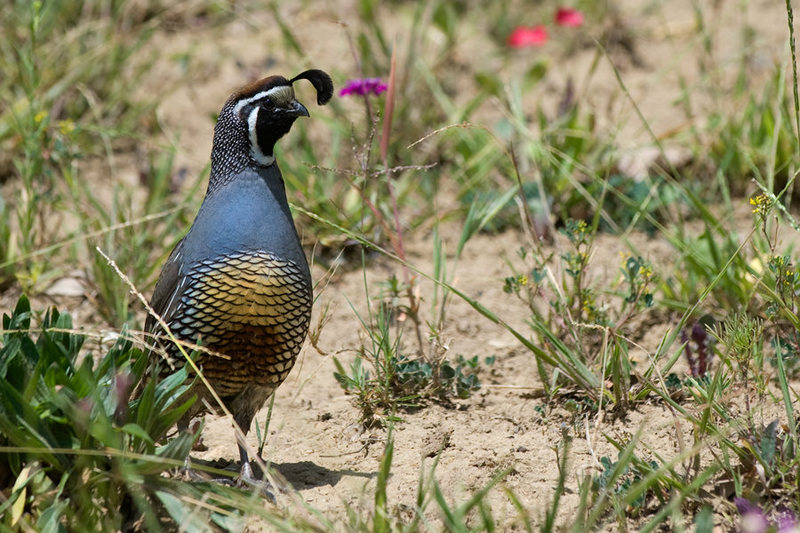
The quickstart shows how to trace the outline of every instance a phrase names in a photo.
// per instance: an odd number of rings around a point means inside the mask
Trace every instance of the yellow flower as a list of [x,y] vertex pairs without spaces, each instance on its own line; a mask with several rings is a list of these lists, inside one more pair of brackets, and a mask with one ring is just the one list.
[[47,118],[47,112],[43,110],[42,110],[35,115],[34,119],[37,124],[39,124]]
[[771,200],[763,193],[756,196],[750,198],[749,202],[751,206],[753,206],[752,212],[761,216],[765,216],[768,212],[771,207]]
[[70,134],[75,130],[75,123],[69,119],[59,121],[58,126],[59,124],[59,129],[62,135],[68,136]]

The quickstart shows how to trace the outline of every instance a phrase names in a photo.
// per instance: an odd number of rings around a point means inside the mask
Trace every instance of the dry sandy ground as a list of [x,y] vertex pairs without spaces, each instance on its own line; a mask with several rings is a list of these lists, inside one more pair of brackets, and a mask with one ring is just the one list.
[[[450,356],[496,356],[496,363],[479,374],[483,387],[471,398],[446,406],[431,404],[416,412],[404,413],[395,430],[396,446],[389,488],[389,504],[400,514],[414,504],[419,475],[430,470],[435,454],[441,449],[435,476],[448,498],[460,500],[507,467],[512,469],[505,481],[536,520],[553,496],[557,475],[555,448],[566,432],[574,438],[561,520],[568,520],[577,503],[577,479],[583,472],[598,472],[600,456],[617,457],[604,435],[625,439],[641,431],[642,448],[667,461],[692,443],[691,428],[659,403],[644,403],[621,419],[576,417],[559,404],[547,405],[541,397],[533,357],[509,333],[478,315],[465,302],[453,299],[443,333]],[[311,66],[347,75],[353,72],[351,55],[339,19],[355,7],[333,2],[305,3],[301,10],[284,1],[280,10],[297,34],[308,56],[308,65],[288,65],[280,58],[279,33],[268,10],[241,13],[223,27],[182,29],[156,35],[148,54],[159,53],[154,76],[137,90],[164,94],[158,113],[168,140],[178,148],[176,166],[196,174],[207,164],[213,124],[212,117],[234,87],[266,73],[290,74]],[[714,32],[714,71],[701,72],[691,1],[674,1],[660,7],[646,1],[619,2],[619,18],[632,33],[638,59],[617,51],[622,77],[655,134],[663,137],[692,125],[679,108],[682,77],[701,109],[706,102],[702,86],[734,73],[742,54],[738,41],[745,20],[757,26],[750,57],[755,75],[768,72],[773,62],[786,60],[785,15],[782,2],[719,2],[717,8],[706,7]],[[359,413],[333,377],[333,360],[307,344],[294,371],[278,392],[265,456],[307,503],[331,517],[344,517],[346,504],[369,509],[386,432],[359,426]],[[544,91],[525,98],[531,112],[537,100],[558,101],[567,76],[572,76],[581,98],[597,110],[601,128],[631,150],[648,143],[649,138],[605,60],[591,76],[587,74],[595,53],[591,48],[577,48],[560,68],[552,68]],[[454,285],[526,332],[524,306],[502,291],[503,279],[511,273],[503,258],[513,261],[524,236],[510,231],[500,236],[478,236],[469,243],[455,273]],[[338,272],[318,290],[316,313],[330,303],[330,321],[322,331],[319,346],[348,365],[365,336],[350,303],[363,314],[367,297],[362,270]],[[524,54],[513,54],[511,61],[476,52],[485,48],[488,37],[477,32],[458,44],[455,58],[473,70],[497,71],[504,80],[530,66]],[[208,451],[195,453],[198,460],[239,460],[228,421],[209,417],[203,436]],[[616,279],[624,246],[619,239],[601,235],[592,264],[592,279],[606,284]],[[675,325],[675,316],[646,314],[634,336],[643,349],[633,356],[645,361],[667,329]],[[642,255],[668,272],[675,254],[667,242],[630,235]],[[431,236],[421,230],[408,238],[410,260],[424,272],[432,272]],[[380,258],[366,270],[370,294],[377,294],[377,284],[400,272],[398,266]],[[494,512],[507,529],[513,529],[517,512],[501,490],[490,494]],[[128,156],[120,154],[113,179],[124,183],[137,173]],[[79,323],[92,315],[85,300],[67,302]],[[447,226],[442,230],[448,250],[453,251],[461,228]],[[182,71],[170,57],[188,51],[193,59],[189,71]],[[407,35],[408,17],[403,13],[396,18],[399,39]],[[490,105],[483,111],[490,126],[499,113]],[[428,303],[431,286],[422,281],[421,293]],[[300,127],[318,128],[324,140],[324,126],[309,122]],[[317,266],[314,279],[324,279],[328,272]],[[560,53],[554,47],[540,53]],[[279,505],[292,505],[282,496]],[[255,430],[248,437],[255,446]],[[314,26],[314,32],[299,31]]]

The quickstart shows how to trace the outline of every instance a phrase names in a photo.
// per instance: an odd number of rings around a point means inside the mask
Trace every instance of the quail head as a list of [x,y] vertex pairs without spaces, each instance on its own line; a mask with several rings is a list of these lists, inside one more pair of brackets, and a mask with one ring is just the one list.
[[[304,78],[316,88],[318,105],[326,104],[334,93],[331,78],[322,70],[308,70],[291,79],[271,75],[234,92],[223,106],[214,131],[210,177],[206,196],[189,231],[173,250],[163,268],[152,296],[151,306],[179,340],[202,345],[195,362],[245,434],[256,413],[289,374],[307,333],[312,309],[312,286],[309,268],[287,203],[284,182],[274,156],[274,144],[290,130],[297,117],[309,117],[308,109],[295,98],[293,83]],[[156,336],[160,347],[157,358],[165,358],[172,368],[186,362],[176,345],[168,341],[158,320],[149,315],[145,330]],[[197,379],[192,391],[200,398],[178,424],[184,430],[192,417],[201,413],[205,406],[217,404],[203,384]],[[253,481],[246,447],[237,440],[241,461],[240,481]]]

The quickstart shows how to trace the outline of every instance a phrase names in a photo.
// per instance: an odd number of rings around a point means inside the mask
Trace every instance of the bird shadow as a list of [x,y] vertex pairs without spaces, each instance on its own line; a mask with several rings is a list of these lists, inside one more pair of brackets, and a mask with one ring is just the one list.
[[[350,469],[332,470],[309,461],[301,461],[289,463],[268,463],[269,467],[281,477],[295,490],[299,491],[327,485],[334,486],[345,476],[369,479],[376,477],[378,472],[363,472]],[[222,459],[210,460],[192,459],[193,463],[213,468],[238,472],[241,467],[240,461],[231,461]],[[262,478],[262,473],[254,460],[251,464],[255,478]]]
[[332,470],[316,464],[310,461],[301,461],[292,463],[272,463],[271,466],[292,485],[295,490],[309,489],[326,485],[334,486],[345,476],[369,479],[377,476],[377,472],[361,472],[350,469]]

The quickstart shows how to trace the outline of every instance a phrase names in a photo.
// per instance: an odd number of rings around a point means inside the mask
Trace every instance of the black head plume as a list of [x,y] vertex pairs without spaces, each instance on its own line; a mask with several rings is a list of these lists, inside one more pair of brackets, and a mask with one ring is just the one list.
[[301,79],[305,79],[311,82],[317,91],[317,101],[318,105],[325,105],[331,98],[333,94],[333,84],[329,75],[322,70],[314,69],[310,69],[299,74],[290,80],[289,83],[292,84],[297,80]]

